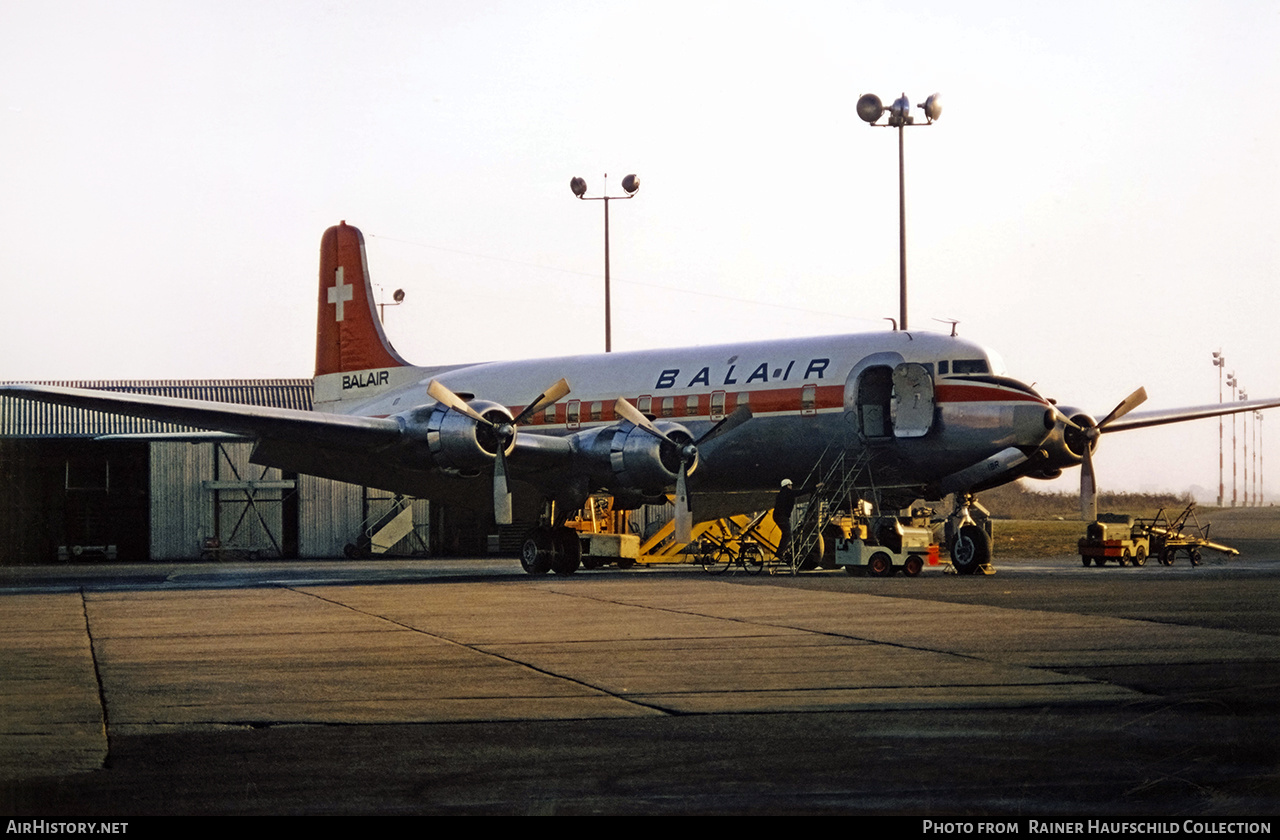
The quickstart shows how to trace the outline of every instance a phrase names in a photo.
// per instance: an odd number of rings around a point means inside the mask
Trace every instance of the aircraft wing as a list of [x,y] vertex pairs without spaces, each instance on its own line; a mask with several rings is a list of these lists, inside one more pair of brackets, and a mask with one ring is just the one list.
[[[253,463],[426,498],[446,500],[483,512],[493,509],[493,494],[488,484],[452,476],[411,456],[422,431],[406,428],[397,419],[344,415],[332,413],[42,385],[14,384],[0,386],[0,396],[107,413],[120,414],[210,431],[104,437],[203,442],[230,440],[254,443]],[[515,440],[512,483],[523,485],[534,479],[540,486],[557,479],[570,458],[570,445],[563,439],[524,434]],[[528,491],[517,499],[517,514],[526,519],[536,518],[542,494]]]
[[19,384],[0,386],[0,395],[87,410],[118,414],[241,435],[253,439],[273,438],[292,439],[348,449],[374,450],[394,444],[401,439],[401,425],[392,419],[349,416],[302,410],[203,401],[97,390]]
[[1107,424],[1099,429],[1103,433],[1108,433],[1200,419],[1276,407],[1280,407],[1280,398],[1265,399],[1208,404],[1200,406],[1148,411],[1133,411]]

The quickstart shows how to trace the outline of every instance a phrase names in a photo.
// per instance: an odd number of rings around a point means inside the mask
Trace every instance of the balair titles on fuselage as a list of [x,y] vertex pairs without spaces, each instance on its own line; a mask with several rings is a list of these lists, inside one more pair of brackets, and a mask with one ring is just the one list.
[[[655,389],[666,389],[677,387],[681,371],[680,367],[661,370],[655,385]],[[822,380],[825,369],[830,365],[830,358],[814,358],[809,361],[802,378],[807,381],[811,376]],[[747,377],[744,384],[770,381],[770,364],[762,361]],[[691,378],[685,387],[692,388],[700,385],[710,387],[711,383],[710,366],[704,366]],[[787,381],[795,368],[796,360],[790,360],[785,367],[775,367],[772,371],[773,380]],[[734,385],[739,383],[736,364],[729,364],[721,385]]]

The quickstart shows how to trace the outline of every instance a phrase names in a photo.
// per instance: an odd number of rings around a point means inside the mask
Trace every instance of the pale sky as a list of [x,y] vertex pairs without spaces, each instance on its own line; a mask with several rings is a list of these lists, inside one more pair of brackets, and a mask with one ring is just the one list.
[[[0,379],[298,377],[312,374],[318,246],[323,229],[344,219],[365,231],[374,283],[408,296],[386,319],[396,349],[419,365],[591,352],[603,349],[602,203],[575,201],[568,180],[582,175],[592,196],[634,171],[643,183],[635,200],[611,204],[614,350],[886,329],[897,310],[897,133],[865,126],[853,111],[858,95],[944,97],[940,122],[906,132],[911,328],[947,330],[933,318],[958,319],[960,333],[1000,352],[1012,375],[1099,417],[1140,384],[1148,388],[1150,409],[1217,402],[1217,349],[1252,397],[1280,397],[1280,347],[1275,316],[1280,208],[1280,3],[1266,2],[933,3],[773,2],[0,2],[1,153],[0,222],[6,234],[5,328],[0,335]],[[1096,465],[1104,489],[1182,489],[1217,486],[1217,421],[1104,436]],[[1262,423],[1268,499],[1280,492],[1280,411]],[[1076,488],[1073,472],[1044,489]]]

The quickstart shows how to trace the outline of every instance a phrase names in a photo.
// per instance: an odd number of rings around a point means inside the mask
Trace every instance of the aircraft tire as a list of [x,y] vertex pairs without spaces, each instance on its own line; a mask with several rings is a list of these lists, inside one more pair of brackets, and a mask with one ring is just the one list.
[[952,564],[958,573],[964,575],[976,573],[981,566],[989,563],[991,554],[990,540],[983,529],[973,524],[962,527],[951,545]]
[[867,567],[870,574],[877,577],[887,577],[893,574],[893,565],[891,557],[886,552],[876,552],[869,558]]
[[581,567],[581,545],[576,531],[568,528],[559,528],[554,534],[553,540],[554,546],[551,562],[551,570],[558,575],[572,575]]
[[919,555],[910,555],[904,563],[902,569],[904,576],[911,577],[919,576],[923,568],[924,562]]
[[526,573],[537,576],[544,575],[550,570],[553,555],[551,535],[545,528],[535,528],[526,538],[522,545],[520,558],[522,567]]

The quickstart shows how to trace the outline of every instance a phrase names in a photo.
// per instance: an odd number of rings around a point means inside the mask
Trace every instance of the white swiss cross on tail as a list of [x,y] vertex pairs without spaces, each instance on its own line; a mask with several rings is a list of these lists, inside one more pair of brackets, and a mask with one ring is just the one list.
[[[317,319],[316,374],[319,378],[335,376],[330,393],[341,393],[341,376],[364,371],[362,382],[386,369],[408,366],[387,341],[373,307],[363,236],[358,229],[343,223],[327,229],[321,243],[321,264],[317,278],[316,311]],[[329,399],[322,394],[321,403]]]
[[352,285],[344,283],[344,271],[343,266],[339,265],[336,271],[335,285],[328,289],[328,303],[336,305],[335,321],[340,322],[344,321],[344,303],[353,299],[354,293]]

